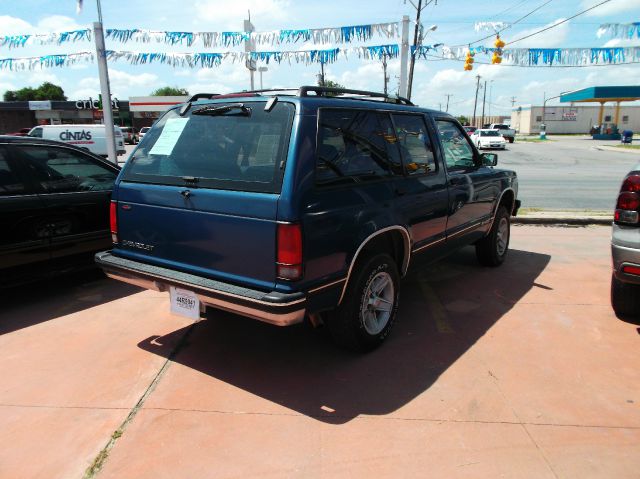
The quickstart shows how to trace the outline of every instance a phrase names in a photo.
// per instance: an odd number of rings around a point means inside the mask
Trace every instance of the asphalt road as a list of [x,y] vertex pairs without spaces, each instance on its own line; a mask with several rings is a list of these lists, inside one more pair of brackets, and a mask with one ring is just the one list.
[[[507,146],[507,151],[498,151],[499,159],[498,167],[516,170],[519,178],[519,197],[522,201],[522,207],[549,210],[598,210],[611,211],[614,207],[622,179],[640,160],[640,154],[598,150],[594,147],[601,145],[617,145],[618,142],[595,141],[586,137],[552,137],[546,142],[537,143],[517,141]],[[118,158],[121,165],[134,147],[127,144],[127,154]]]
[[499,152],[498,166],[515,170],[519,178],[519,197],[522,201],[522,208],[532,208],[566,210],[613,210],[623,177],[640,161],[640,154],[595,149],[600,145],[617,145],[619,142],[609,142],[595,141],[587,137],[552,137],[550,141],[537,143],[517,141],[507,146],[507,151]]

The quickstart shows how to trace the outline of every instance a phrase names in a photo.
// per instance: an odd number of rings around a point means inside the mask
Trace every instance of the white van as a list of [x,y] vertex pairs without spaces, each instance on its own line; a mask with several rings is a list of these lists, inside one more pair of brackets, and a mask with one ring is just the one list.
[[[108,156],[107,146],[105,136],[105,125],[101,124],[68,124],[66,125],[43,125],[32,128],[28,136],[58,141],[74,145],[78,147],[83,148],[97,155]],[[126,152],[124,144],[123,134],[119,127],[114,127],[115,135],[116,151],[119,156]]]

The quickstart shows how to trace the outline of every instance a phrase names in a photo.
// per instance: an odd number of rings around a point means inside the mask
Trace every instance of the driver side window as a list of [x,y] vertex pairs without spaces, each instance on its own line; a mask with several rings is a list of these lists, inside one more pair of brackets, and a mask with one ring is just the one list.
[[460,128],[454,122],[443,120],[437,120],[436,123],[442,145],[444,150],[445,162],[448,168],[467,168],[475,166],[474,156],[474,152],[473,148]]

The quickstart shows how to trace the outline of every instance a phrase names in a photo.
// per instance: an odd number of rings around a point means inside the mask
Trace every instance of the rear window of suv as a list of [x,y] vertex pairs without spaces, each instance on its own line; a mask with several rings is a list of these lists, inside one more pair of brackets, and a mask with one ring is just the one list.
[[201,187],[245,191],[276,193],[280,191],[292,124],[295,111],[293,104],[280,101],[268,112],[264,110],[266,102],[218,103],[193,105],[182,117],[179,108],[170,110],[145,134],[145,140],[138,148],[123,172],[124,181],[183,186],[187,183]]

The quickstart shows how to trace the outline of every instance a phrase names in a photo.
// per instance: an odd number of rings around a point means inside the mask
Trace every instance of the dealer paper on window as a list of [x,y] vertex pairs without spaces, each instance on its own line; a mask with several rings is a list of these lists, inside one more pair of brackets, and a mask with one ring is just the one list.
[[190,119],[186,118],[173,118],[167,120],[159,137],[152,148],[149,152],[150,155],[170,155],[187,123]]

